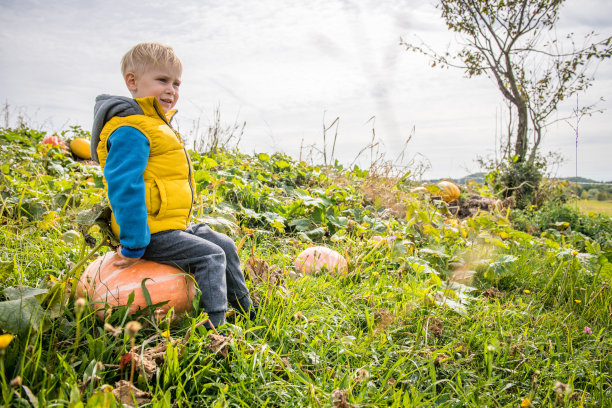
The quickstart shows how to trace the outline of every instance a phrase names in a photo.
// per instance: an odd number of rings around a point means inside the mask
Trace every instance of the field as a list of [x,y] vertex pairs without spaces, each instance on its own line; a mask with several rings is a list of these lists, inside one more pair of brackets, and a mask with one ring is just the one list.
[[603,214],[608,216],[612,216],[612,201],[583,200],[577,201],[577,205],[580,210],[585,213],[596,213]]
[[[453,216],[445,203],[410,193],[412,184],[362,169],[311,165],[277,154],[246,155],[236,152],[191,153],[197,187],[195,218],[243,243],[240,253],[250,290],[260,306],[253,322],[234,312],[216,333],[204,329],[205,313],[197,306],[187,316],[156,316],[154,304],[131,316],[125,307],[107,309],[105,321],[98,319],[92,301],[76,297],[73,288],[84,267],[112,244],[103,220],[105,204],[99,166],[75,159],[67,150],[39,143],[45,134],[26,128],[0,130],[0,330],[0,366],[3,404],[12,407],[46,406],[111,407],[120,405],[163,407],[203,406],[220,407],[550,407],[612,407],[612,292],[612,226],[609,218],[577,214],[570,207],[513,216],[507,209],[484,211],[463,220]],[[295,273],[294,257],[311,245],[325,245],[347,257],[348,273],[339,274],[326,270],[308,275]],[[87,136],[80,128],[70,128],[63,137]]]

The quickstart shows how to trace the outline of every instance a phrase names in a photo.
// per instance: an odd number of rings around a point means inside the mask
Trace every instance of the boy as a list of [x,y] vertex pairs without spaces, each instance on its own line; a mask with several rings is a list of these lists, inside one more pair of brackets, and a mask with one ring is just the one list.
[[112,211],[111,226],[121,244],[117,250],[121,260],[115,264],[125,268],[141,258],[161,263],[170,264],[193,273],[202,293],[201,304],[214,326],[223,324],[228,301],[234,307],[251,318],[255,318],[255,309],[246,286],[235,244],[228,236],[213,231],[204,224],[189,224],[195,191],[192,167],[186,150],[179,135],[170,125],[178,98],[181,82],[182,64],[170,47],[155,43],[142,43],[133,47],[122,59],[121,67],[126,86],[134,99],[100,94],[96,99],[91,147],[92,159],[100,162],[104,175],[104,182]]

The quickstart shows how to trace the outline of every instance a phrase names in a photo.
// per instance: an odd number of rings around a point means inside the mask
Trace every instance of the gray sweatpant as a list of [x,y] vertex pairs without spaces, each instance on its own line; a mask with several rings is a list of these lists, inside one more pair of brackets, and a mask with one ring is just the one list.
[[147,247],[143,258],[157,262],[172,265],[193,274],[202,294],[200,304],[207,313],[214,326],[223,324],[228,301],[234,308],[243,313],[249,314],[252,304],[249,292],[240,265],[240,261],[235,244],[231,238],[224,234],[216,232],[206,225],[202,224],[190,224],[186,231],[174,230],[169,230],[152,234],[150,243]]

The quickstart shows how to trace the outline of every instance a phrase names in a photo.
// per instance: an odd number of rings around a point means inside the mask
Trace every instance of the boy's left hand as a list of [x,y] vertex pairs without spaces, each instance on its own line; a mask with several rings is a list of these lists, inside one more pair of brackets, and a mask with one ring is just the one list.
[[121,252],[123,246],[119,245],[116,251],[117,255],[120,260],[113,263],[113,265],[122,269],[127,268],[133,265],[142,259],[140,258],[130,258],[123,256]]

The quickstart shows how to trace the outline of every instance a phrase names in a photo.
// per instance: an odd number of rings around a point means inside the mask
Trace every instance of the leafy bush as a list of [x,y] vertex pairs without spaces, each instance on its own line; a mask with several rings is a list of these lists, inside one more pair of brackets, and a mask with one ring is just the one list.
[[549,230],[559,230],[567,236],[572,232],[583,234],[598,243],[603,247],[608,248],[612,247],[612,218],[601,214],[586,215],[566,204],[561,204],[550,202],[539,209],[529,208],[522,210],[515,210],[511,212],[511,219],[515,228],[531,233],[539,233]]
[[503,161],[499,163],[481,161],[481,164],[490,169],[485,180],[493,192],[502,199],[507,199],[512,198],[515,207],[522,209],[538,203],[538,193],[543,176],[543,170],[545,167],[545,160],[537,160],[533,163],[527,162],[509,162]]

